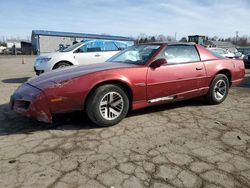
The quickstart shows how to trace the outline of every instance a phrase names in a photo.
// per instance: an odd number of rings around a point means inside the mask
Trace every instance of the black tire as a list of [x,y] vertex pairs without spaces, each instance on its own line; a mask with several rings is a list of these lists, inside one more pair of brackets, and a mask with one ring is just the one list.
[[67,62],[59,62],[61,63],[57,63],[53,68],[53,70],[56,69],[65,67],[70,66],[71,66],[71,64]]
[[[223,102],[226,98],[228,94],[229,88],[229,81],[226,75],[222,74],[217,74],[219,75],[216,75],[211,84],[208,92],[205,98],[208,103],[213,105],[215,104],[219,104]],[[221,92],[218,88],[218,84],[220,85],[221,82],[222,86],[225,85],[225,89],[223,93],[222,91],[223,94],[221,94]],[[217,95],[216,92],[222,95],[224,97],[222,97]]]
[[[91,121],[97,125],[103,127],[111,126],[116,124],[118,123],[126,116],[129,109],[129,100],[127,94],[123,89],[123,88],[118,85],[112,84],[106,84],[108,85],[103,85],[94,90],[87,99],[85,109],[86,107],[86,112]],[[101,103],[105,98],[106,97],[110,99],[109,96],[111,94],[116,94],[117,96],[120,101],[119,96],[123,102],[123,106],[122,110],[119,111],[120,115],[118,116],[114,119],[106,119],[102,113],[101,112],[101,106],[100,108]],[[113,109],[118,110],[114,108],[111,103],[114,103],[114,99],[109,105],[107,101],[108,106],[105,104],[103,108],[106,109],[104,110],[108,109],[107,114],[112,114],[110,109],[115,110]]]

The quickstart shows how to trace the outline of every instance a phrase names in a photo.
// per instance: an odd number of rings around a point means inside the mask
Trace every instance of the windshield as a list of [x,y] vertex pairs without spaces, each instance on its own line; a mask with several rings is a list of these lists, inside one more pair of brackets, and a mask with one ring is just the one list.
[[128,47],[127,49],[122,51],[116,55],[107,60],[107,62],[120,62],[125,63],[138,64],[142,65],[146,63],[149,58],[153,56],[153,55],[160,47],[160,45],[136,45],[134,46]]
[[66,48],[67,49],[62,50],[62,52],[67,52],[71,51],[75,49],[84,43],[82,42],[78,42],[80,43],[77,43]]

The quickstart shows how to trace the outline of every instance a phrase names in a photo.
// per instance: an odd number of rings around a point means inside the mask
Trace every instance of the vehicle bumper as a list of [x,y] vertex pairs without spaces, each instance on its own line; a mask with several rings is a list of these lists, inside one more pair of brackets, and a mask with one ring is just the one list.
[[36,75],[39,75],[45,72],[51,71],[52,69],[52,65],[51,61],[41,63],[39,60],[36,60],[34,64],[34,70],[36,73]]
[[25,83],[17,89],[11,97],[10,100],[10,109],[14,111],[30,118],[33,118],[43,122],[50,123],[52,122],[52,116],[50,112],[49,106],[48,106],[46,97],[41,90],[38,89],[26,83]]
[[250,59],[246,60],[244,58],[244,63],[246,66],[250,66]]
[[36,75],[40,75],[40,74],[44,73],[44,70],[38,70],[34,65],[34,70],[36,74]]

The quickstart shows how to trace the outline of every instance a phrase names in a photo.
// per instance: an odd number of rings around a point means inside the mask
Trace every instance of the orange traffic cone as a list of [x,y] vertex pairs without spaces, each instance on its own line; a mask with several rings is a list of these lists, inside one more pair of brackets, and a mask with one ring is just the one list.
[[25,64],[25,61],[23,57],[22,60],[22,64]]

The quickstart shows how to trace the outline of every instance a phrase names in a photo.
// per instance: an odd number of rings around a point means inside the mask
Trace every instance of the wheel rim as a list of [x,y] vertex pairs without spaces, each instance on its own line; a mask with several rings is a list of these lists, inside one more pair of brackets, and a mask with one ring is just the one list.
[[219,101],[223,99],[224,98],[226,94],[227,88],[226,82],[223,80],[219,80],[215,85],[214,90],[214,94],[215,98]]
[[124,101],[121,95],[117,92],[110,92],[106,94],[105,94],[103,98],[101,100],[99,107],[100,112],[103,118],[107,120],[113,120],[119,117],[121,114],[123,110],[124,106]]

